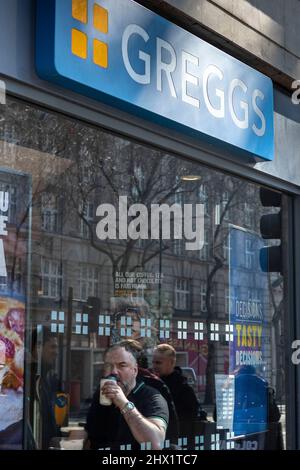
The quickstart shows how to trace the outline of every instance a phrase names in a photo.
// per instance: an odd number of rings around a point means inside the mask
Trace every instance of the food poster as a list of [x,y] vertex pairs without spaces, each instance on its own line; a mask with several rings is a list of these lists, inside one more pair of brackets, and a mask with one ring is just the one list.
[[28,254],[29,208],[29,177],[16,173],[0,171],[0,449],[21,449],[23,444],[23,414],[24,392],[24,346],[25,328],[26,294],[28,275],[28,268],[27,258]]
[[261,271],[259,260],[260,249],[264,246],[262,240],[258,235],[239,227],[231,226],[229,234],[230,257],[229,270],[230,304],[229,330],[231,337],[229,343],[229,374],[234,375],[234,396],[233,429],[235,435],[245,435],[267,431],[267,388],[268,384],[266,377],[270,360],[267,349],[268,339],[271,333],[268,329],[267,315],[268,311],[268,286],[267,275]]

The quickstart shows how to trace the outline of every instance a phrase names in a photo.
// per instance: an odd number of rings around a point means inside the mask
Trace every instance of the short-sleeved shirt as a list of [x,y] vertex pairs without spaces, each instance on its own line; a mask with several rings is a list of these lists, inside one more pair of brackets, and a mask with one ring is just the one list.
[[[121,445],[126,445],[130,444],[132,450],[136,450],[140,449],[140,445],[133,436],[129,427],[119,409],[113,405],[109,406],[104,406],[99,404],[99,387],[94,395],[92,403],[87,416],[86,430],[91,444],[92,449],[106,448],[119,449]],[[129,401],[133,402],[140,413],[146,418],[153,418],[160,419],[164,424],[167,429],[169,419],[169,415],[167,402],[157,390],[140,381],[127,397]]]

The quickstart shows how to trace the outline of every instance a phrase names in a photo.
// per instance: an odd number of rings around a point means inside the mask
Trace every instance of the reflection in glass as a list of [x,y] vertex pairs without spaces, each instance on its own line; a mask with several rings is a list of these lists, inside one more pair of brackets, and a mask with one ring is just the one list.
[[[69,395],[68,427],[77,426],[85,420],[90,401],[102,375],[103,353],[108,346],[123,339],[133,338],[140,342],[144,350],[145,366],[151,367],[153,348],[160,343],[169,343],[175,348],[177,364],[199,400],[199,415],[191,425],[195,438],[195,448],[223,448],[242,447],[243,443],[234,441],[228,421],[227,398],[222,397],[223,383],[235,373],[232,367],[233,344],[240,328],[249,327],[232,319],[232,308],[248,309],[238,302],[262,303],[264,312],[263,355],[262,377],[275,391],[276,400],[281,410],[280,424],[284,431],[287,400],[283,343],[284,333],[284,278],[278,273],[266,274],[263,283],[248,281],[259,276],[258,253],[252,237],[260,239],[259,219],[264,210],[260,202],[258,185],[181,158],[64,117],[9,99],[7,106],[1,109],[0,168],[30,174],[32,183],[32,272],[27,313],[29,330],[37,325],[48,326],[56,336],[58,356],[54,366],[60,387],[56,392]],[[232,226],[248,231],[240,244],[233,246],[229,240]],[[36,437],[37,407],[33,404],[27,411],[26,417]],[[252,351],[254,337],[246,329],[246,340],[240,332],[244,350]],[[201,233],[200,249],[191,249],[191,233]],[[231,277],[233,255],[238,267],[235,280]],[[32,376],[28,383],[27,396],[32,398]],[[202,225],[198,225],[196,206],[201,209]],[[220,426],[219,409],[225,416]],[[187,436],[180,436],[182,447]],[[159,207],[162,215],[154,216]],[[35,442],[38,448],[42,448],[42,442]],[[190,217],[185,221],[185,211]],[[188,214],[188,205],[193,208]]]

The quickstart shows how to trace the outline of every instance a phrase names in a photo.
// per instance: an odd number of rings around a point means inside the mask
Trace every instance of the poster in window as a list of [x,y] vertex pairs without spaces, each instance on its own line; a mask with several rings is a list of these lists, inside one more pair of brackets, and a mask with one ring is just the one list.
[[270,333],[268,329],[268,288],[267,275],[261,271],[259,260],[259,253],[263,245],[261,238],[256,234],[240,227],[230,226],[229,233],[230,260],[229,267],[229,280],[230,294],[229,323],[231,337],[229,343],[229,373],[235,377],[233,429],[235,435],[247,435],[267,431],[267,397],[268,383],[266,379],[269,363],[267,344]]
[[0,170],[0,449],[21,449],[23,441],[23,413],[24,391],[24,348],[28,265],[27,261],[29,242],[30,182],[29,177],[17,173]]

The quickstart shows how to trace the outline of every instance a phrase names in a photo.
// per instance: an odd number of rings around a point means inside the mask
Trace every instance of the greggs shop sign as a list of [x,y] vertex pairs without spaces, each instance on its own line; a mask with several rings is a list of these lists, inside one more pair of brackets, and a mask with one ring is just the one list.
[[40,77],[90,97],[100,100],[159,123],[187,132],[213,142],[223,142],[271,161],[274,153],[273,107],[273,88],[271,79],[131,0],[37,0],[36,68]]

